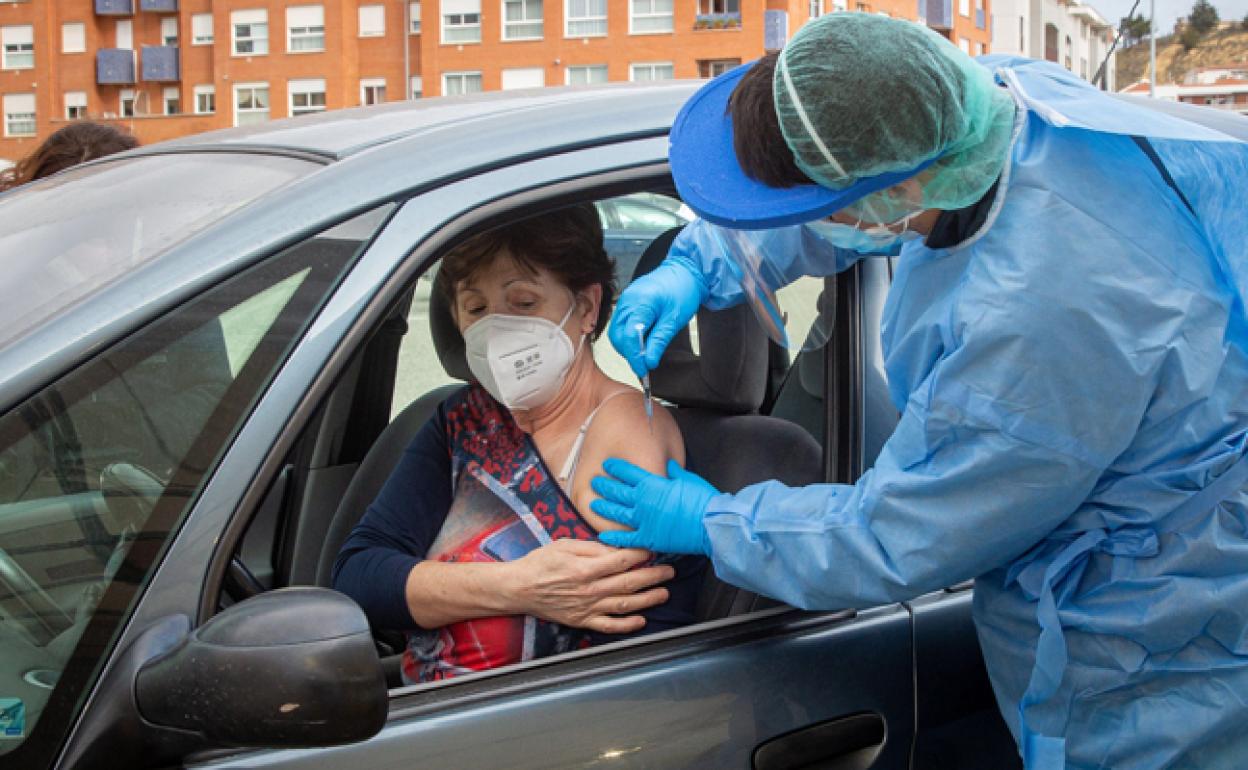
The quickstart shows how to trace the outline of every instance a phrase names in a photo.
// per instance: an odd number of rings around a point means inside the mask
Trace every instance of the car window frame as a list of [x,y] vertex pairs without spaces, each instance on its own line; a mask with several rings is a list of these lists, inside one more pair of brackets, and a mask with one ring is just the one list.
[[[471,234],[531,216],[534,209],[549,209],[574,203],[604,199],[631,193],[674,188],[666,161],[657,161],[628,168],[609,170],[567,181],[533,185],[527,189],[503,194],[440,225],[437,232],[412,248],[373,299],[374,312],[367,330],[340,342],[336,354],[344,362],[340,374],[373,332],[413,288],[415,284],[450,248]],[[471,682],[533,671],[615,651],[661,644],[673,639],[678,648],[685,643],[679,640],[757,621],[802,612],[794,608],[783,606],[700,623],[610,645],[609,649],[595,648],[512,665],[499,670],[486,671],[431,685],[426,684],[390,690],[392,701],[411,692],[439,691]],[[253,500],[246,516],[239,516],[219,541],[201,601],[199,624],[216,612],[218,594],[224,580],[224,566],[268,490],[250,489]],[[311,415],[333,390],[332,383],[308,388],[301,406]],[[853,610],[821,614],[841,620],[855,615]],[[280,467],[282,463],[271,455],[265,461]],[[403,205],[416,203],[420,196],[415,196]],[[309,422],[304,422],[297,431],[300,435]],[[281,455],[282,459],[291,450],[288,446]],[[825,397],[825,420],[829,399]],[[551,675],[535,674],[542,679]]]
[[[567,178],[521,183],[506,175],[495,187],[504,191],[470,206],[441,201],[445,189],[459,185],[477,186],[490,183],[495,174],[521,174],[530,163],[568,162],[568,156],[531,159],[445,185],[435,190],[423,189],[405,200],[393,219],[411,240],[400,247],[394,241],[404,236],[388,226],[377,239],[402,252],[391,265],[376,264],[367,268],[377,280],[363,299],[364,286],[354,286],[361,312],[344,322],[345,331],[332,342],[322,342],[330,350],[318,373],[302,388],[285,424],[289,430],[272,441],[249,485],[240,491],[231,516],[219,532],[203,584],[196,626],[214,614],[227,563],[253,516],[272,487],[296,441],[370,335],[404,297],[418,279],[450,246],[475,231],[523,218],[534,208],[549,208],[602,197],[659,188],[670,179],[670,169],[660,152],[666,146],[647,137],[628,141],[635,145],[654,144],[653,149],[630,162],[628,152],[609,161],[597,160],[590,171],[569,174]],[[496,697],[511,691],[575,680],[637,661],[695,654],[707,643],[738,644],[742,638],[756,638],[800,628],[848,622],[857,617],[898,610],[896,603],[862,611],[810,612],[781,607],[706,622],[645,637],[464,676],[438,684],[391,690],[388,723],[484,697]],[[577,151],[573,154],[617,151],[626,141]],[[428,210],[408,217],[411,209],[424,206]],[[430,227],[419,227],[422,216]]]

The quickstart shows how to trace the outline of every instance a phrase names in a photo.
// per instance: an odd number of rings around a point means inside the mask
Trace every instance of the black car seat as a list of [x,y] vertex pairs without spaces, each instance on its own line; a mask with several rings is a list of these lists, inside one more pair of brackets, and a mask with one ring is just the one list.
[[[773,479],[794,487],[822,481],[822,449],[818,442],[798,424],[757,413],[766,396],[774,358],[773,344],[748,307],[743,305],[720,311],[700,310],[697,316],[698,350],[695,354],[688,327],[672,340],[659,367],[651,375],[653,395],[677,406],[671,411],[679,426],[686,446],[687,467],[724,492],[736,492],[754,483]],[[708,571],[696,612],[699,621],[740,614],[776,604],[773,600],[725,584]],[[661,263],[680,228],[676,228],[655,239],[639,259],[634,278],[652,270]]]

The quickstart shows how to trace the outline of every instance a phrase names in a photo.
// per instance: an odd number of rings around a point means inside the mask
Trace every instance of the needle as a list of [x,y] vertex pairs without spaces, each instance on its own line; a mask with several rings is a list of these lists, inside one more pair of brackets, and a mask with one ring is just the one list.
[[[640,377],[643,393],[645,400],[645,409],[650,433],[653,434],[653,408],[650,379],[648,372]],[[644,324],[638,323],[634,327],[637,333],[639,341],[639,349],[644,351],[645,345],[644,332],[645,328]]]

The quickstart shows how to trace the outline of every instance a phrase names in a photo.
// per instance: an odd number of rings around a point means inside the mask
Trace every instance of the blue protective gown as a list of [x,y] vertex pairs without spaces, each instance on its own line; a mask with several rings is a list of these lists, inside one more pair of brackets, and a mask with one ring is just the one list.
[[[1021,105],[1011,159],[983,229],[955,248],[933,251],[917,240],[903,246],[882,322],[884,360],[900,422],[870,471],[855,484],[788,488],[774,481],[715,498],[705,516],[717,574],[726,581],[807,608],[828,609],[904,600],[976,576],[974,617],[996,696],[1029,768],[1248,768],[1248,497],[1241,489],[1248,478],[1248,339],[1243,300],[1248,288],[1248,145],[1097,92],[1055,65],[983,56]],[[789,279],[841,270],[859,256],[827,246],[800,227],[770,232],[777,271]],[[672,249],[697,263],[711,286],[713,307],[737,303],[742,291],[724,259],[699,243],[695,224]],[[1187,201],[1183,201],[1128,133],[1147,136]]]

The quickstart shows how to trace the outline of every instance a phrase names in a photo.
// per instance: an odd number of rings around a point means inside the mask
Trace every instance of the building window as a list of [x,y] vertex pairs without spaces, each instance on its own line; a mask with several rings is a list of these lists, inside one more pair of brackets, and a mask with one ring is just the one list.
[[442,44],[479,43],[481,39],[480,28],[480,0],[446,0],[441,4],[442,24]]
[[1088,70],[1087,59],[1080,57],[1080,77],[1085,80],[1089,79],[1088,78]]
[[480,71],[469,71],[467,72],[447,72],[442,75],[442,87],[443,95],[449,96],[482,92],[482,75]]
[[361,80],[360,87],[360,104],[366,106],[384,103],[386,100],[386,80],[383,78],[371,78]]
[[965,54],[970,55],[971,51],[971,42],[968,38],[960,37],[959,40],[959,47]]
[[233,35],[233,54],[237,56],[266,55],[269,51],[268,38],[267,10],[261,9],[235,11],[231,13],[231,20]]
[[607,0],[566,0],[565,15],[566,21],[565,34],[569,37],[588,37],[605,36],[608,30],[607,11]]
[[234,102],[235,108],[234,125],[239,126],[266,122],[270,117],[269,94],[269,87],[267,83],[254,83],[252,84],[239,84],[234,86]]
[[35,94],[4,94],[3,99],[4,121],[4,135],[8,137],[15,137],[34,136],[36,131]]
[[78,91],[76,92],[65,92],[64,96],[65,116],[67,120],[75,120],[87,117],[87,93]]
[[502,0],[503,17],[502,40],[529,40],[543,38],[543,7],[542,0]]
[[636,82],[642,82],[674,79],[674,68],[672,62],[663,62],[661,63],[638,63],[630,65],[630,80]]
[[412,76],[410,79],[409,88],[410,94],[412,99],[418,99],[423,97],[423,80],[422,76]]
[[195,14],[191,17],[192,35],[192,45],[209,45],[214,42],[213,17],[212,13],[204,13],[202,14]]
[[673,0],[630,0],[630,34],[668,33],[673,31]]
[[72,53],[82,53],[86,51],[85,38],[85,23],[77,22],[79,23],[66,23],[62,25],[62,52],[67,54]]
[[379,37],[385,35],[385,5],[363,5],[358,8],[359,32],[359,37]]
[[161,38],[163,46],[178,46],[178,17],[163,17],[161,20]]
[[959,0],[959,14],[962,16],[969,17],[970,13],[970,4],[969,0]]
[[326,111],[326,81],[322,79],[305,79],[288,81],[289,107],[289,114],[293,117],[312,113]]
[[545,87],[545,70],[541,67],[525,68],[502,69],[501,86],[503,90],[509,90]]
[[287,50],[293,52],[324,51],[325,44],[324,9],[322,5],[308,5],[306,6],[291,6],[286,9],[286,16],[288,33]]
[[1027,48],[1025,42],[1025,28],[1026,16],[1019,16],[1019,25],[1018,50],[1020,54],[1027,55]]
[[600,65],[591,65],[569,66],[566,71],[565,82],[569,85],[584,85],[608,82],[608,68],[606,64]]
[[215,113],[215,86],[211,85],[196,85],[194,88],[194,110],[195,114],[211,114]]
[[739,17],[740,13],[740,4],[739,0],[698,0],[698,15],[735,15]]
[[132,89],[122,89],[119,94],[119,114],[123,117],[134,117],[136,113],[135,107],[136,101],[135,91]]
[[809,5],[809,14],[810,18],[818,18],[824,14],[824,5],[823,0],[810,0]]
[[118,20],[115,25],[115,47],[121,49],[133,49],[133,30],[132,21],[128,19]]
[[863,13],[867,13],[870,11],[870,7],[867,3],[858,2],[855,6],[855,11]]
[[180,92],[179,88],[175,86],[163,88],[163,115],[176,115],[181,113],[180,96]]
[[723,74],[733,69],[741,64],[741,59],[718,59],[714,60],[697,60],[699,78],[713,78]]
[[411,2],[409,5],[409,34],[419,34],[421,31],[421,6],[420,2]]
[[34,65],[33,25],[19,25],[0,28],[0,38],[3,44],[2,68],[9,70],[32,69]]

